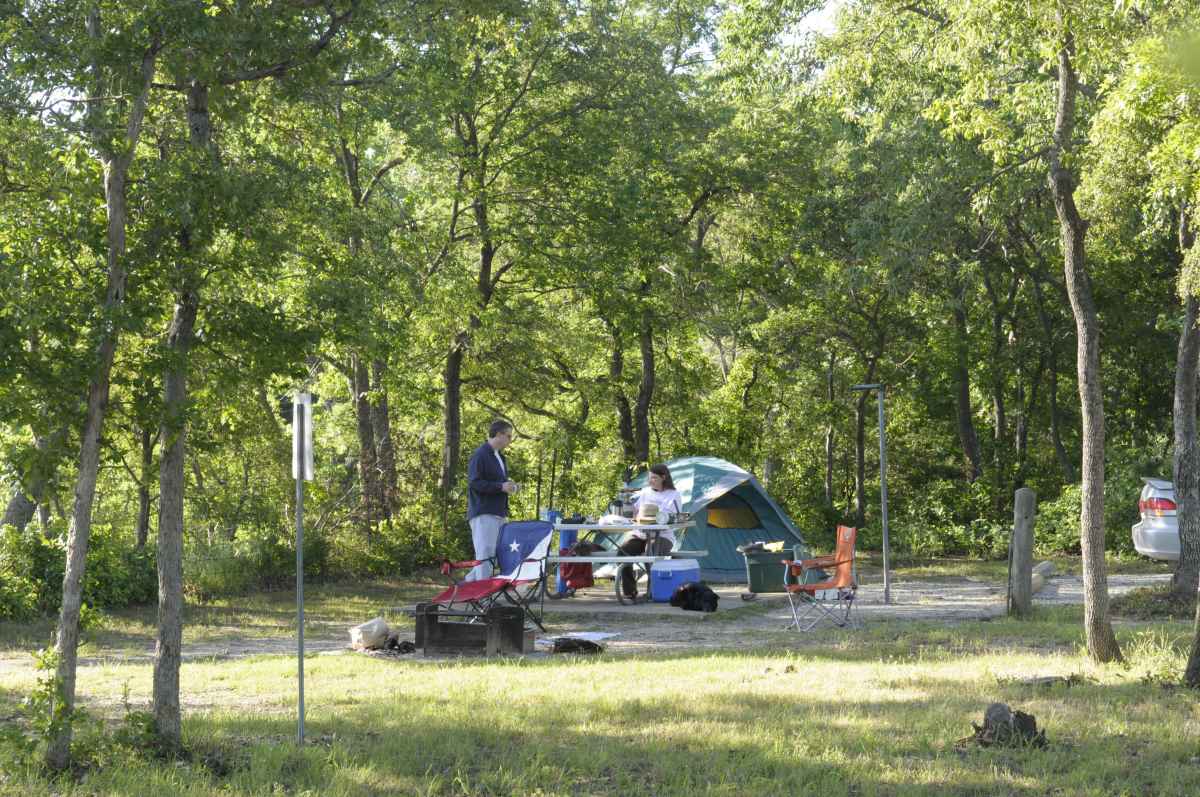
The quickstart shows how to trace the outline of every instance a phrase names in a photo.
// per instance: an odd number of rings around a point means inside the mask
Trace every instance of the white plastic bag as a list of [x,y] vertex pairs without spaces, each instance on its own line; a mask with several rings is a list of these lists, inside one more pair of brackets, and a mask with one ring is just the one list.
[[350,629],[351,644],[355,649],[368,650],[383,648],[386,644],[390,631],[389,627],[382,618],[375,618]]

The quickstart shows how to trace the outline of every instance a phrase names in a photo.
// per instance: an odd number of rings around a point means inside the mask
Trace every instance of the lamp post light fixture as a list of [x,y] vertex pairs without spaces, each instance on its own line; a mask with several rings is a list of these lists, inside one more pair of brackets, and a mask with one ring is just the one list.
[[886,463],[885,404],[885,386],[879,383],[853,385],[851,391],[858,392],[876,391],[878,399],[878,420],[880,456],[881,506],[882,526],[884,605],[890,604],[890,557]]

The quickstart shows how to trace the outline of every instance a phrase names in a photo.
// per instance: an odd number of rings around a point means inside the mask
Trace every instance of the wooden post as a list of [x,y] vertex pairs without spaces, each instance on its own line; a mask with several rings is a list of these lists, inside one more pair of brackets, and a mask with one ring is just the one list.
[[1031,488],[1020,488],[1015,492],[1014,507],[1014,521],[1010,552],[1009,592],[1008,609],[1009,614],[1020,617],[1029,616],[1032,608],[1032,556],[1035,518],[1036,514],[1036,494]]

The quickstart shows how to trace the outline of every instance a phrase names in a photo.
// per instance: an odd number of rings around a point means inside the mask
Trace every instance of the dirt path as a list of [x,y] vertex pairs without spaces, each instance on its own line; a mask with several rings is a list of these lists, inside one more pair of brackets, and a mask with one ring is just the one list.
[[[663,603],[625,607],[617,606],[608,589],[585,592],[570,600],[547,602],[547,621],[551,635],[585,630],[617,634],[605,642],[611,653],[668,652],[735,648],[762,641],[764,636],[783,629],[791,617],[783,595],[763,595],[752,604],[741,601],[741,586],[718,588],[721,597],[720,614],[730,612],[738,616],[721,617],[681,611]],[[896,582],[891,585],[891,603],[885,606],[881,582],[861,585],[855,610],[866,625],[921,621],[961,622],[1003,615],[1006,595],[1004,584],[966,578],[952,580]],[[216,641],[188,644],[185,638],[184,661],[191,661],[291,654],[296,650],[294,638],[259,638],[235,635]],[[1082,579],[1077,576],[1056,576],[1035,597],[1035,605],[1079,604],[1083,601]],[[329,624],[320,624],[306,634],[306,651],[321,655],[348,651],[348,631]],[[147,640],[142,651],[89,651],[79,661],[81,667],[153,661],[153,640]],[[1168,582],[1171,574],[1113,575],[1108,578],[1110,595]],[[0,673],[32,669],[32,660],[28,654],[0,653]],[[411,622],[404,622],[401,629],[411,629]],[[401,635],[411,637],[411,631],[402,630]]]

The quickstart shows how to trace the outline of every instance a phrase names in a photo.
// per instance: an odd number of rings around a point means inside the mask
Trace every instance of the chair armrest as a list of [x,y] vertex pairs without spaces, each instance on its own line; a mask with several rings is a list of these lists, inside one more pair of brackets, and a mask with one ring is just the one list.
[[452,570],[458,570],[472,568],[488,560],[469,560],[454,562],[448,560],[444,560],[441,566],[440,570],[443,575],[449,576]]

